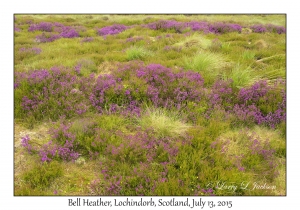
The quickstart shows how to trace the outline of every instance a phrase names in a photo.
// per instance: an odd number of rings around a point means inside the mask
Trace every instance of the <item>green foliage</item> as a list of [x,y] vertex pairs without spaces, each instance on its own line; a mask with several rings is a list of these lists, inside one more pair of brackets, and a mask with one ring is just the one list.
[[243,52],[242,55],[242,59],[247,61],[250,60],[250,61],[254,60],[256,54],[255,53],[255,52],[247,50]]
[[260,79],[259,76],[255,76],[254,72],[253,71],[249,66],[247,67],[243,66],[241,63],[237,63],[229,72],[230,73],[224,73],[223,76],[224,80],[230,80],[230,79],[234,82],[232,83],[233,87],[235,87],[239,88],[249,86]]
[[216,53],[203,52],[199,52],[192,58],[185,58],[184,63],[185,70],[186,69],[190,69],[200,73],[205,79],[206,80],[204,80],[206,84],[212,84],[216,79],[216,78],[220,73],[222,68],[226,67],[226,62],[225,58],[221,55],[215,54]]
[[92,73],[96,73],[98,69],[97,67],[93,61],[89,59],[81,59],[77,62],[77,65],[81,66],[80,67],[80,75],[87,77],[88,76]]
[[231,50],[231,46],[230,45],[232,44],[228,43],[222,43],[221,49],[223,53],[228,54],[229,54]]
[[152,52],[148,50],[143,47],[138,47],[134,46],[126,50],[126,54],[127,58],[128,61],[133,60],[139,59],[143,60],[148,57],[153,55],[153,53]]
[[31,188],[38,188],[42,189],[50,187],[51,183],[56,179],[63,175],[63,169],[60,163],[53,161],[50,163],[41,163],[37,165],[36,165],[30,170],[24,173],[23,176],[24,181],[29,184]]
[[174,44],[174,46],[181,47],[189,48],[194,47],[200,48],[203,49],[207,49],[212,46],[212,42],[211,40],[206,38],[203,36],[196,34],[191,35],[193,36],[189,36],[184,39],[181,41]]

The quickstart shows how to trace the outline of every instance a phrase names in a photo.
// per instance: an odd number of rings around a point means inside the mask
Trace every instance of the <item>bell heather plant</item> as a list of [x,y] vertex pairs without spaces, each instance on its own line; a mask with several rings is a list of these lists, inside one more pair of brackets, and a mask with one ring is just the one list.
[[37,36],[36,37],[36,42],[40,42],[42,43],[55,41],[56,39],[65,38],[70,38],[79,37],[79,31],[83,31],[86,29],[82,27],[78,27],[66,26],[60,23],[55,23],[41,22],[43,23],[35,24],[31,24],[28,30],[28,31],[32,32],[33,31],[43,31],[43,33]]
[[47,116],[53,119],[58,119],[62,115],[66,114],[67,117],[84,114],[88,108],[89,104],[87,99],[81,91],[77,89],[79,78],[69,73],[65,68],[59,67],[54,67],[49,70],[44,69],[40,70],[36,70],[29,73],[25,75],[20,82],[24,83],[24,89],[20,90],[21,107],[23,114],[28,116],[32,116],[36,119],[42,119]]
[[102,36],[111,35],[117,34],[122,32],[123,31],[127,29],[127,26],[119,24],[115,24],[111,26],[107,26],[100,29],[98,29],[98,35]]
[[29,28],[28,27],[28,31],[32,32],[33,31],[39,31],[52,32],[53,30],[53,24],[48,22],[41,22],[37,24],[31,24]]
[[[210,22],[202,21],[178,22],[174,20],[159,20],[161,21],[153,22],[142,26],[155,30],[160,30],[173,29],[177,32],[181,33],[185,28],[189,28],[194,31],[201,31],[205,33],[223,34],[225,33],[236,32],[241,33],[242,31],[243,26],[237,24],[222,22],[208,23]],[[254,25],[249,27],[256,33],[270,32],[274,32],[279,34],[286,33],[286,31],[285,27],[281,26],[271,25],[273,24],[269,24],[265,25]]]
[[29,144],[30,137],[28,136],[30,135],[27,135],[21,138],[21,145],[27,149],[30,154],[32,150],[32,145]]

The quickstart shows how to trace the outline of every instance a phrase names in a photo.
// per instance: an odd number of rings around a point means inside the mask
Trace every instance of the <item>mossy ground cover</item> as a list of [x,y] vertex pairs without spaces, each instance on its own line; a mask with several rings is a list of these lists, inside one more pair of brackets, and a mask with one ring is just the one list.
[[286,40],[284,15],[14,15],[14,94],[15,146],[14,155],[15,195],[204,195],[286,195],[286,85]]

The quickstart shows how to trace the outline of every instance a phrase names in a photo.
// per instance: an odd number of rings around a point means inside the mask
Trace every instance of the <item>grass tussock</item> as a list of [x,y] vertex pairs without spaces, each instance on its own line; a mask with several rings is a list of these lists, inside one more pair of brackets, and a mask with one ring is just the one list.
[[185,69],[189,69],[198,72],[205,78],[206,78],[205,82],[208,84],[212,84],[216,79],[216,77],[220,74],[223,69],[229,65],[228,63],[223,56],[215,53],[205,52],[202,51],[198,53],[193,57],[191,58],[185,58],[184,63],[184,65]]
[[180,115],[178,112],[174,112],[166,110],[167,109],[151,108],[147,108],[141,117],[137,119],[138,123],[143,129],[152,128],[153,128],[157,135],[161,137],[169,136],[174,137],[182,136],[185,135],[188,130],[192,126],[185,123],[181,120]]
[[259,81],[260,77],[254,74],[254,71],[249,66],[247,67],[244,66],[239,63],[238,63],[228,72],[230,73],[224,73],[223,78],[226,80],[232,79],[233,83],[233,86],[239,88],[246,87],[252,85],[254,82]]
[[200,47],[198,48],[206,49],[210,47],[212,43],[212,41],[211,40],[206,38],[203,36],[196,34],[191,35],[193,36],[189,36],[184,39],[183,40],[179,42],[174,44],[173,46],[189,48],[194,47]]
[[133,46],[126,50],[126,57],[128,61],[132,60],[141,59],[139,60],[144,60],[145,58],[153,56],[153,52],[150,51],[143,47],[139,47]]

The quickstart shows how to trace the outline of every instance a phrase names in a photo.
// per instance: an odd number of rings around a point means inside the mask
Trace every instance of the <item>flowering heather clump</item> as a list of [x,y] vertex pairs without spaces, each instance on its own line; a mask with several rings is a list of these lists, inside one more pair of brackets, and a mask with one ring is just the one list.
[[[116,86],[117,82],[115,77],[111,75],[100,75],[97,80],[94,88],[92,94],[91,92],[90,98],[89,98],[93,106],[101,113],[106,104],[108,104],[110,99],[108,97],[104,97],[107,95],[105,94],[107,90],[112,88]],[[123,86],[119,85],[119,89],[122,89],[122,87]]]
[[270,87],[268,86],[266,81],[262,80],[257,82],[249,88],[243,88],[239,91],[238,96],[239,99],[244,103],[250,104],[254,102],[256,102],[262,97],[266,95],[266,94],[270,89]]
[[280,34],[286,33],[286,28],[282,26],[277,26],[272,24],[268,24],[267,23],[266,28],[268,32],[272,32]]
[[[182,102],[189,101],[199,101],[201,96],[201,88],[203,85],[203,80],[200,74],[190,71],[174,73],[171,69],[165,67],[158,64],[151,64],[136,70],[136,76],[145,80],[148,85],[147,95],[149,96],[152,102],[156,106],[169,107],[173,106],[178,107]],[[197,85],[197,89],[193,88]]]
[[40,42],[43,43],[48,42],[52,42],[56,40],[57,39],[61,38],[62,37],[58,34],[49,33],[45,34],[47,33],[43,33],[40,35],[36,36],[36,42]]
[[249,114],[255,118],[256,123],[260,124],[264,123],[273,128],[278,124],[285,121],[286,117],[285,111],[286,109],[286,103],[285,105],[286,96],[285,91],[279,92],[276,87],[276,83],[274,87],[267,85],[266,81],[259,81],[253,85],[249,88],[243,88],[239,91],[238,96],[239,102],[241,104],[236,104],[234,109],[238,116],[245,116],[245,112]]
[[242,28],[240,25],[236,24],[232,24],[226,23],[218,22],[216,23],[210,24],[209,27],[209,32],[217,34],[227,33],[232,32],[241,32]]
[[242,122],[250,122],[254,123],[254,122],[258,124],[262,124],[264,120],[262,114],[258,108],[254,105],[247,105],[243,104],[239,105],[240,104],[235,104],[232,110],[232,112],[237,118],[239,120]]
[[48,162],[52,161],[52,160],[56,155],[57,150],[57,146],[52,143],[52,141],[47,142],[49,143],[43,145],[41,149],[39,151],[39,155],[41,159],[42,162]]
[[[60,28],[64,27],[64,24],[57,22],[53,23],[54,27],[55,25],[54,31],[58,31]],[[60,32],[61,32],[61,31],[60,30]]]
[[74,88],[75,90],[80,79],[75,76],[69,73],[66,69],[54,67],[49,70],[42,69],[27,73],[21,81],[25,82],[29,89],[25,91],[21,97],[21,107],[26,115],[33,115],[37,119],[41,119],[45,116],[48,116],[56,120],[61,115],[66,114],[67,117],[73,116],[78,114],[82,114],[86,111],[88,107],[87,100],[84,94],[80,91],[72,91]]
[[42,22],[38,24],[31,24],[28,30],[29,31],[38,31],[36,30],[40,31],[51,32],[53,31],[53,24],[48,22]]
[[21,145],[27,149],[30,154],[32,150],[32,145],[29,144],[29,141],[30,139],[28,135],[27,135],[21,138]]
[[44,43],[45,42],[51,42],[57,39],[64,38],[70,38],[79,37],[79,35],[78,31],[86,30],[82,27],[78,27],[64,26],[63,24],[59,23],[49,23],[43,22],[39,24],[33,24],[29,27],[28,31],[35,31],[37,30],[42,31],[44,32],[40,35],[36,36],[36,41]]
[[242,88],[238,91],[232,89],[232,80],[226,81],[218,80],[212,87],[210,92],[206,96],[209,101],[210,107],[209,112],[215,109],[223,109],[228,113],[232,114],[241,122],[251,123],[262,124],[268,125],[269,127],[274,128],[282,122],[285,122],[286,115],[285,112],[286,108],[285,101],[285,91],[278,91],[277,85],[272,86],[268,85],[266,81],[262,80],[257,82],[250,87],[246,88]]
[[161,20],[157,22],[150,23],[146,25],[145,26],[151,29],[157,30],[162,29],[173,29],[177,32],[181,32],[181,31],[184,27],[184,23],[178,22],[174,20]]
[[79,153],[75,151],[74,150],[74,141],[70,141],[66,140],[65,144],[61,146],[59,145],[53,144],[52,140],[51,142],[50,140],[47,144],[43,145],[39,152],[39,156],[40,156],[42,162],[49,162],[55,158],[59,158],[66,161],[74,161],[79,157]]
[[[174,20],[159,20],[161,21],[153,22],[142,26],[155,30],[158,30],[175,29],[176,32],[180,32],[181,33],[183,29],[189,28],[194,31],[201,31],[205,33],[211,33],[220,34],[234,32],[241,32],[243,27],[242,26],[238,24],[226,23],[222,22],[210,23],[203,21],[178,22]],[[258,33],[269,32],[274,32],[279,34],[286,33],[286,31],[285,27],[270,24],[266,25],[255,25],[251,26],[251,28],[254,32]]]
[[264,25],[258,24],[259,25],[255,25],[251,26],[252,31],[258,33],[271,32],[272,34],[272,32],[280,34],[286,33],[286,28],[282,26],[278,26],[271,24]]
[[253,31],[254,32],[258,33],[262,33],[266,32],[266,28],[262,25],[255,25],[251,26],[251,28]]
[[227,81],[219,80],[215,82],[208,97],[209,97],[211,105],[221,105],[226,106],[223,108],[228,108],[228,105],[230,108],[233,101],[234,95],[232,88],[232,82],[231,80]]
[[122,32],[123,31],[127,29],[127,26],[119,24],[115,24],[111,26],[107,26],[100,29],[98,29],[98,35],[102,36],[111,35],[117,34]]
[[[202,95],[201,88],[203,85],[203,80],[200,74],[195,72],[187,71],[186,72],[182,71],[175,73],[170,69],[158,64],[150,64],[150,65],[133,69],[120,68],[111,75],[100,75],[97,80],[96,84],[90,97],[90,100],[93,106],[101,113],[106,106],[112,112],[118,111],[122,107],[139,112],[138,106],[144,102],[150,102],[154,105],[160,107],[165,107],[167,108],[176,107],[180,109],[186,101],[199,101]],[[195,89],[195,84],[199,88]]]
[[[55,158],[59,158],[66,161],[74,161],[79,157],[79,153],[75,151],[76,147],[77,144],[75,143],[76,137],[75,135],[68,131],[70,126],[62,125],[59,128],[55,129],[53,129],[50,131],[52,135],[52,140],[42,146],[43,147],[39,150],[39,154],[42,162],[48,162],[54,159]],[[54,141],[58,143],[56,143],[52,142]]]
[[194,31],[201,31],[205,33],[209,33],[209,23],[203,21],[199,22],[195,21],[191,21],[191,22],[186,23],[186,26],[190,28]]
[[237,24],[219,23],[210,23],[212,24],[203,21],[201,22],[194,21],[183,23],[185,22],[178,22],[173,20],[169,20],[165,21],[166,20],[161,20],[161,21],[150,23],[145,26],[149,28],[154,30],[165,29],[174,29],[177,31],[175,32],[180,32],[184,29],[186,28],[190,28],[194,31],[201,31],[205,33],[215,33],[217,34],[222,33],[235,32],[233,31],[241,32],[242,28],[243,27]]
[[66,38],[70,38],[79,37],[79,33],[73,28],[68,26],[66,26],[62,28],[62,32],[60,34],[61,37]]

